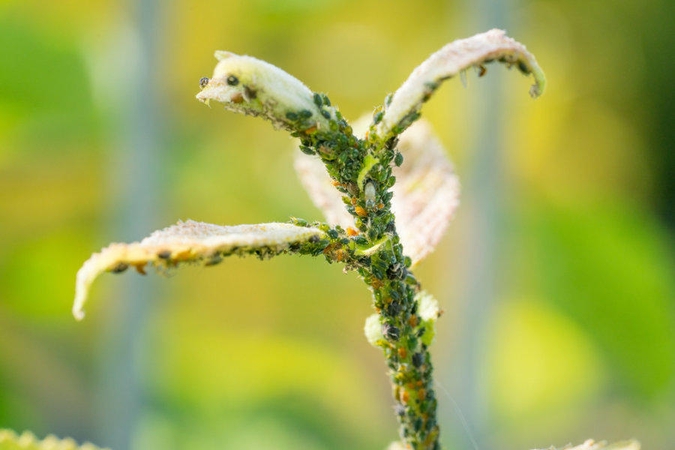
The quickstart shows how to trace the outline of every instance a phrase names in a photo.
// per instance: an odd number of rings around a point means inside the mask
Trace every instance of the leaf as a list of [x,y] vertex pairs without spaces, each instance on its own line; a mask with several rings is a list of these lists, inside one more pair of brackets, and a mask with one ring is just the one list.
[[38,440],[31,432],[25,432],[19,436],[14,432],[10,430],[0,430],[0,450],[101,450],[100,448],[88,443],[78,446],[76,442],[70,438],[60,439],[52,435],[48,436],[42,441]]
[[208,105],[211,100],[222,103],[227,110],[248,115],[260,116],[272,122],[273,126],[301,132],[310,129],[328,129],[329,118],[335,118],[336,108],[316,100],[315,94],[299,80],[274,65],[250,56],[240,55],[225,51],[216,51],[215,56],[218,60],[212,79],[204,78],[199,82],[203,86],[201,92],[197,94],[196,98]]
[[315,240],[324,233],[316,228],[302,227],[285,223],[276,223],[230,226],[222,226],[189,220],[155,232],[140,242],[127,244],[121,243],[114,243],[90,257],[78,271],[76,285],[76,294],[72,313],[78,321],[84,317],[83,307],[92,283],[102,272],[120,273],[133,266],[139,273],[144,274],[146,265],[162,268],[174,267],[181,263],[201,263],[205,265],[217,264],[224,256],[254,254],[261,257],[276,255],[290,250],[290,245]]
[[[640,450],[641,447],[639,442],[635,440],[624,441],[611,444],[607,444],[605,441],[599,442],[589,439],[580,445],[572,447],[571,444],[558,450]],[[556,450],[555,446],[549,448],[540,450]]]
[[509,67],[516,66],[525,75],[534,74],[535,83],[530,90],[531,96],[535,98],[542,94],[545,86],[545,77],[533,55],[529,53],[523,45],[505,35],[505,31],[495,29],[469,38],[458,40],[448,44],[432,55],[414,70],[409,77],[393,95],[390,102],[386,104],[383,118],[375,127],[375,134],[385,141],[403,131],[418,117],[420,108],[431,96],[440,85],[444,81],[473,66],[479,68],[482,76],[486,67],[482,65],[495,61],[505,64]]
[[[460,186],[459,181],[440,141],[433,135],[430,125],[425,121],[420,120],[414,123],[400,138],[398,149],[405,159],[401,167],[394,167],[393,173],[397,180],[393,187],[392,210],[396,217],[396,226],[406,255],[411,257],[414,263],[419,262],[433,250],[441,238],[459,203]],[[328,222],[345,228],[354,226],[354,219],[346,210],[339,193],[333,186],[324,166],[318,158],[312,158],[297,151],[295,167],[300,179],[315,205],[322,210]],[[357,129],[368,122],[369,117],[360,119],[353,127]]]

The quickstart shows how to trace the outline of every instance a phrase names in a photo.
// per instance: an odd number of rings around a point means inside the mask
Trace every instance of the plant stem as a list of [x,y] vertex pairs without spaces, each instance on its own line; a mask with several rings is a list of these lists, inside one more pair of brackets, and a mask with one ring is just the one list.
[[[404,255],[395,226],[395,218],[391,211],[391,188],[396,181],[392,173],[392,163],[400,164],[402,160],[396,149],[397,139],[393,138],[386,142],[372,138],[359,139],[353,136],[351,128],[337,111],[331,108],[335,115],[328,130],[311,129],[294,133],[301,141],[301,148],[305,153],[318,155],[324,163],[350,214],[354,217],[357,230],[344,230],[338,227],[329,231],[332,239],[323,252],[329,261],[345,262],[348,268],[355,269],[371,289],[373,296],[373,304],[380,317],[383,338],[377,343],[383,349],[390,376],[402,440],[414,449],[439,449],[439,429],[436,416],[437,402],[433,388],[433,369],[429,352],[424,337],[426,331],[418,310],[417,295],[420,291],[420,285],[409,269],[412,260]],[[374,124],[382,114],[376,110]],[[325,102],[331,105],[324,95],[317,94]]]

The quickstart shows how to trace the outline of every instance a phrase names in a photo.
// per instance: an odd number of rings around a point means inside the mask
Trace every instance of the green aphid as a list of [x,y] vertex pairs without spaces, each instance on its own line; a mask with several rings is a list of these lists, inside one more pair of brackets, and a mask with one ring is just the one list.
[[375,112],[373,118],[373,124],[377,125],[378,124],[381,122],[384,116],[384,112],[381,110],[379,110]]
[[302,145],[298,148],[304,153],[311,156],[316,154],[314,150],[312,148]]
[[320,108],[323,104],[322,96],[318,93],[314,93],[313,96],[313,100],[316,105]]

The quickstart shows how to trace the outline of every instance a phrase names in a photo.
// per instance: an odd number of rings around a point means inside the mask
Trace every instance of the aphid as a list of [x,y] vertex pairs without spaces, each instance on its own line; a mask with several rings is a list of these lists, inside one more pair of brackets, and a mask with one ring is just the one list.
[[526,64],[522,61],[519,61],[518,64],[518,68],[523,74],[528,75],[530,74],[530,70]]
[[368,244],[368,242],[366,238],[360,235],[355,238],[356,245],[364,246]]
[[310,135],[314,133],[318,130],[318,125],[315,123],[304,130],[304,132],[306,135]]
[[384,336],[388,339],[392,341],[397,341],[400,337],[400,330],[396,327],[392,325],[386,324],[384,324],[382,328],[382,332]]
[[205,262],[205,266],[211,266],[215,265],[219,263],[223,260],[222,256],[219,254],[214,254]]
[[385,107],[387,107],[390,105],[393,98],[393,94],[392,93],[388,93],[384,101]]
[[165,260],[170,258],[171,256],[171,251],[169,250],[162,250],[157,253],[157,257]]
[[402,164],[404,159],[402,154],[399,152],[397,152],[394,159],[394,162],[397,167],[400,167]]
[[355,209],[356,214],[362,217],[364,217],[368,215],[367,211],[362,207],[360,206],[356,206]]
[[347,227],[346,232],[348,236],[357,236],[359,233],[359,231],[354,228],[350,227]]
[[318,148],[319,153],[325,158],[329,159],[334,158],[333,150],[330,146],[326,145],[320,145]]
[[318,93],[314,93],[313,96],[314,103],[319,107],[321,107],[323,103],[321,95]]
[[407,391],[405,390],[401,390],[399,400],[400,398],[401,403],[405,405],[408,403],[409,399],[409,395]]
[[366,184],[364,192],[366,203],[374,203],[376,199],[376,188],[373,182],[369,180]]
[[482,77],[486,74],[487,70],[487,68],[481,64],[477,66],[478,72],[478,77]]
[[321,112],[322,116],[327,119],[330,119],[331,117],[330,113],[327,111],[322,109]]
[[423,363],[423,356],[421,353],[417,352],[412,355],[412,363],[414,367],[419,368]]
[[210,80],[208,77],[203,77],[199,79],[199,84],[202,89],[206,87],[208,84]]
[[373,122],[375,125],[379,124],[382,120],[384,116],[384,112],[380,110],[381,111],[376,111],[373,117]]
[[127,270],[129,266],[127,263],[121,262],[117,264],[117,265],[110,269],[110,272],[118,274],[123,272]]
[[239,84],[239,80],[236,76],[232,75],[229,75],[226,80],[227,84],[231,86],[235,86]]
[[299,147],[302,152],[310,156],[315,155],[315,151],[309,147],[307,147],[302,145]]
[[388,306],[387,309],[387,313],[392,316],[396,316],[400,313],[401,309],[401,307],[400,303],[396,301],[392,301]]
[[257,91],[253,89],[248,86],[244,86],[244,88],[243,95],[246,101],[249,101],[256,98],[257,96]]
[[419,417],[413,422],[413,426],[416,433],[419,433],[422,428],[423,422],[421,418]]

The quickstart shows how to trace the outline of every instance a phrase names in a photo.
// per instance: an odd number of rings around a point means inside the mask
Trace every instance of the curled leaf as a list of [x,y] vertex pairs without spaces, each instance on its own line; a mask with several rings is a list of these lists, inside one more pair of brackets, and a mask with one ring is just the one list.
[[534,75],[535,83],[530,90],[531,97],[537,97],[542,94],[545,86],[545,76],[532,54],[528,52],[525,46],[506,36],[503,30],[494,29],[487,32],[453,42],[448,44],[432,55],[413,71],[409,77],[393,95],[385,108],[383,117],[375,129],[377,136],[384,140],[402,132],[418,117],[422,104],[428,100],[442,82],[473,66],[478,67],[483,74],[486,69],[483,65],[495,61],[517,67],[522,73]]
[[199,81],[202,89],[195,97],[208,105],[211,100],[222,103],[228,110],[248,115],[261,116],[271,121],[274,126],[300,132],[308,130],[327,129],[330,118],[335,118],[335,109],[329,104],[323,104],[323,96],[314,93],[300,81],[286,72],[271,64],[253,57],[222,51],[216,51],[215,56],[219,61],[216,65],[212,79],[203,78]]
[[[560,450],[640,450],[641,447],[639,442],[635,440],[624,441],[611,444],[607,444],[605,441],[597,442],[591,439],[589,439],[580,445],[576,446],[569,445],[559,449]],[[545,450],[556,450],[556,447],[551,447]]]
[[86,443],[80,446],[72,439],[68,438],[64,439],[60,439],[52,435],[48,436],[43,440],[39,440],[31,432],[23,432],[20,436],[10,430],[0,430],[0,450],[102,450],[92,444]]
[[316,228],[298,226],[286,223],[273,223],[249,225],[223,226],[188,220],[155,232],[140,242],[127,244],[121,243],[114,243],[93,255],[84,264],[77,273],[76,292],[72,315],[80,321],[84,316],[83,307],[92,283],[103,272],[121,273],[131,266],[144,275],[147,264],[159,268],[173,267],[181,263],[201,263],[211,265],[218,263],[224,256],[253,254],[262,257],[275,255],[290,250],[291,245],[316,240],[324,233]]
[[[396,217],[396,227],[406,255],[411,257],[414,263],[420,261],[433,250],[441,238],[459,203],[460,186],[459,181],[441,143],[433,134],[430,125],[425,121],[419,120],[400,136],[398,149],[405,159],[400,167],[394,167],[393,173],[396,178],[396,182],[393,187],[392,210]],[[346,210],[340,195],[333,186],[329,177],[321,161],[316,158],[311,158],[298,152],[295,161],[295,167],[300,179],[315,205],[321,209],[329,223],[339,225],[345,228],[354,226],[354,219]]]

